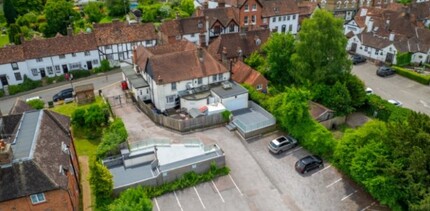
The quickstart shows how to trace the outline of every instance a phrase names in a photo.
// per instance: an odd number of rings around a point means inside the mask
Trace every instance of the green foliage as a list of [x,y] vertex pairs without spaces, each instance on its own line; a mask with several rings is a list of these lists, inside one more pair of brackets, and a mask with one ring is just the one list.
[[15,23],[15,19],[16,19],[18,15],[16,10],[13,4],[13,0],[4,0],[3,9],[4,15],[6,19],[8,24],[10,24]]
[[84,6],[84,11],[88,18],[88,21],[92,23],[94,22],[97,23],[101,21],[104,16],[103,9],[104,4],[100,2],[89,2],[88,4]]
[[140,186],[134,188],[130,188],[121,193],[120,197],[114,200],[112,204],[109,205],[109,210],[114,211],[133,211],[137,210],[142,211],[152,211],[152,204],[151,200],[147,197],[146,193],[142,187]]
[[109,11],[109,16],[115,17],[119,17],[123,16],[129,12],[129,1],[117,0],[106,0],[105,3]]
[[224,121],[228,122],[230,120],[231,112],[228,110],[226,110],[222,112],[222,116],[224,120]]
[[46,37],[52,37],[59,33],[66,35],[67,33],[67,26],[71,24],[75,20],[79,19],[80,15],[73,9],[73,5],[71,2],[64,0],[48,0],[45,6],[44,11],[47,21],[43,28],[43,32]]
[[20,37],[22,33],[20,27],[16,24],[12,23],[14,24],[10,24],[8,33],[9,39],[9,41],[15,43],[17,45],[21,44],[21,39]]
[[92,129],[98,128],[103,126],[107,123],[109,114],[107,109],[106,106],[100,107],[102,106],[96,105],[92,105],[86,110],[85,119],[85,127],[90,128],[94,128]]
[[424,75],[413,71],[408,69],[395,66],[391,67],[396,71],[397,74],[401,75],[410,79],[418,82],[425,85],[430,85],[430,75]]
[[4,90],[2,89],[0,89],[0,97],[3,97],[4,95]]
[[191,16],[194,12],[194,1],[192,0],[181,0],[180,5],[180,10],[185,11],[183,12],[187,13],[187,16]]
[[254,69],[258,71],[264,75],[268,74],[267,73],[266,68],[266,61],[264,57],[262,56],[257,52],[253,52],[249,57],[245,58],[245,63]]
[[119,118],[114,120],[114,121],[110,126],[104,133],[101,142],[97,148],[96,153],[96,157],[99,158],[103,158],[107,156],[117,154],[119,151],[119,144],[125,142],[128,136],[127,132],[123,123],[121,119],[120,120]]
[[389,102],[376,95],[369,95],[368,94],[366,103],[364,107],[366,112],[369,116],[374,116],[379,119],[383,121],[403,121],[409,114],[410,110],[390,104]]
[[79,108],[75,110],[72,115],[71,120],[72,125],[76,127],[85,127],[85,122],[86,110],[84,109]]
[[39,99],[33,99],[35,100],[31,100],[27,102],[26,103],[32,107],[34,109],[35,109],[39,110],[44,108],[45,104],[45,102],[43,100]]
[[9,91],[10,95],[14,95],[14,94],[22,92],[27,91],[34,89],[38,87],[41,87],[42,85],[41,81],[34,81],[29,78],[25,75],[24,74],[24,78],[23,83],[16,85],[9,85]]
[[248,90],[248,93],[251,100],[252,100],[263,107],[268,108],[269,104],[269,100],[268,102],[269,97],[268,95],[261,92],[255,89],[254,87],[247,84],[240,84],[243,86]]
[[88,70],[74,70],[69,72],[72,74],[73,74],[73,80],[75,80],[79,78],[82,78],[87,77],[91,75],[91,72]]
[[26,26],[32,29],[37,30],[38,28],[38,22],[37,17],[38,17],[34,12],[30,12],[23,15],[24,16],[19,16],[16,21],[16,25],[17,24],[20,26]]
[[108,71],[112,69],[110,66],[110,64],[108,60],[105,59],[101,61],[101,64],[100,69],[103,73],[104,72]]
[[160,3],[155,3],[148,5],[144,5],[140,7],[142,10],[143,11],[142,22],[147,22],[145,23],[152,22],[159,22],[161,19],[161,14],[159,11],[162,6],[162,4]]
[[352,105],[351,107],[352,101],[349,92],[345,84],[338,81],[333,85],[335,86],[330,86],[322,84],[314,86],[313,92],[314,96],[313,100],[318,102],[322,104],[335,111],[337,116],[343,116],[348,114],[353,111]]
[[396,55],[396,57],[397,65],[401,67],[408,65],[409,65],[411,61],[412,53],[408,52],[398,52]]
[[344,82],[351,69],[351,62],[348,58],[348,54],[345,50],[347,40],[343,33],[343,27],[344,21],[333,17],[331,13],[325,10],[317,10],[310,19],[305,19],[302,24],[300,32],[298,34],[298,41],[296,41],[295,53],[293,56],[292,61],[300,76],[300,80],[306,85],[306,80],[312,84],[321,83],[332,85],[339,81]]
[[90,175],[89,180],[92,191],[95,197],[95,207],[101,210],[106,210],[107,206],[111,203],[112,199],[113,183],[112,176],[109,171],[104,165],[97,161],[94,161],[90,163]]
[[351,100],[351,104],[349,105],[356,109],[359,108],[365,104],[366,98],[365,86],[363,82],[355,75],[349,74],[346,81],[346,86],[348,90]]
[[14,6],[16,10],[19,15],[23,15],[32,11],[39,12],[43,10],[43,2],[40,0],[14,0]]
[[405,5],[405,6],[410,4],[412,1],[410,0],[397,0],[398,3]]

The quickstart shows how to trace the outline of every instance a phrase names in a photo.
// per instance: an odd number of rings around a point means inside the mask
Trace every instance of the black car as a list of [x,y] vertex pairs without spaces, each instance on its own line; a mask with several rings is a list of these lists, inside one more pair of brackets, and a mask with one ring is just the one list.
[[377,75],[382,77],[389,76],[395,74],[395,71],[391,68],[386,66],[382,66],[378,68],[376,72]]
[[63,100],[69,98],[73,98],[73,88],[70,88],[62,90],[53,96],[53,101],[56,102],[60,100]]
[[320,157],[313,155],[309,155],[297,161],[295,165],[295,169],[300,173],[303,174],[308,172],[314,169],[325,167],[324,166],[322,159]]
[[357,64],[366,62],[367,59],[363,56],[359,55],[353,55],[351,58],[352,62],[354,65]]

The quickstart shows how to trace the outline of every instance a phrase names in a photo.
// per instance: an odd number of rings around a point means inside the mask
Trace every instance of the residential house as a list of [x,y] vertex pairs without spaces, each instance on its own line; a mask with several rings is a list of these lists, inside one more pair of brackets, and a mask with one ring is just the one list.
[[417,23],[418,24],[422,23],[425,27],[429,27],[430,25],[430,1],[423,1],[419,2],[419,0],[416,1],[420,3],[413,3],[409,5],[406,12],[408,12],[416,17]]
[[109,170],[113,177],[113,192],[117,195],[122,191],[128,188],[139,185],[150,186],[157,186],[174,181],[179,178],[184,174],[189,172],[204,173],[210,170],[212,164],[215,163],[216,167],[221,167],[225,166],[225,155],[222,149],[217,144],[209,145],[203,145],[200,140],[188,140],[181,141],[181,144],[171,144],[170,141],[159,140],[154,144],[137,146],[133,145],[128,148],[121,150],[121,155],[107,158],[102,162]]
[[226,34],[222,35],[217,38],[209,45],[208,50],[214,57],[220,61],[222,61],[225,65],[229,65],[229,61],[232,60],[234,61],[241,60],[249,56],[255,51],[259,50],[262,45],[267,41],[270,36],[270,31],[267,29],[260,29],[240,33]]
[[262,16],[262,24],[268,27],[272,31],[276,32],[285,33],[297,34],[298,29],[299,25],[299,9],[296,2],[292,0],[266,0],[262,1],[263,9],[261,16]]
[[115,21],[113,23],[105,24],[94,24],[94,34],[99,53],[100,60],[106,59],[114,63],[125,60],[131,62],[132,50],[134,46],[140,45],[149,47],[157,45],[157,35],[155,27],[152,23],[142,24],[128,24],[123,22]]
[[235,81],[242,84],[242,83],[247,84],[264,93],[267,93],[268,89],[268,80],[260,73],[241,61],[237,61],[233,66],[232,70],[232,74],[231,78]]
[[238,0],[236,5],[239,10],[239,19],[240,27],[244,28],[246,30],[252,30],[259,29],[261,26],[263,22],[262,21],[263,4],[258,0]]
[[239,32],[240,23],[239,12],[237,8],[220,6],[216,8],[211,9],[207,8],[207,4],[204,4],[205,6],[195,11],[195,17],[206,17],[206,22],[205,26],[207,33],[207,41],[209,38],[216,37],[222,34],[235,33]]
[[161,26],[160,25],[161,41],[164,43],[171,43],[176,42],[180,40],[185,39],[193,43],[198,44],[200,43],[200,38],[204,39],[203,42],[207,47],[209,40],[209,36],[207,36],[206,26],[206,22],[203,16],[198,17],[180,18],[163,22]]
[[56,37],[44,39],[34,39],[30,41],[26,41],[18,46],[7,46],[0,49],[0,74],[1,88],[6,85],[14,85],[22,83],[25,75],[32,80],[40,80],[45,77],[51,77],[61,75],[73,70],[84,69],[91,69],[100,66],[100,61],[94,36],[91,34],[79,34],[71,36],[63,36],[59,34]]
[[70,124],[69,118],[54,112],[46,110],[33,110],[18,114],[12,114],[0,117],[0,131],[2,139],[0,143],[0,210],[80,210],[80,204],[79,199],[80,191],[79,184],[80,176],[78,161],[75,149],[69,128]]
[[299,12],[299,27],[300,29],[300,25],[304,19],[308,18],[312,17],[311,16],[318,7],[318,3],[317,2],[301,1],[302,2],[298,2],[297,5]]
[[[198,91],[204,92],[209,90],[209,85],[230,80],[230,74],[227,68],[221,64],[211,55],[206,50],[187,41],[181,41],[176,43],[156,46],[148,48],[141,46],[136,46],[134,61],[136,72],[141,74],[149,86],[149,91],[148,95],[155,107],[161,111],[179,106],[189,105],[189,107],[184,109],[199,108],[204,102],[204,105],[209,104],[208,99],[209,95],[199,95],[198,99],[183,98],[189,94],[193,94]],[[194,101],[187,103],[184,101]]]

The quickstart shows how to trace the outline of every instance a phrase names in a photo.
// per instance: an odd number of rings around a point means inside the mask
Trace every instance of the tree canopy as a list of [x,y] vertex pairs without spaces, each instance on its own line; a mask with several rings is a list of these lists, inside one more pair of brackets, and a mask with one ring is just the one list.
[[32,11],[36,11],[38,12],[43,10],[44,5],[42,1],[40,0],[14,0],[13,3],[16,10],[19,15],[23,15],[27,13]]
[[103,8],[103,3],[99,2],[89,2],[88,4],[84,6],[84,11],[85,13],[88,17],[88,21],[92,23],[93,22],[97,23],[104,17]]
[[13,4],[13,1],[11,0],[4,0],[3,9],[4,14],[8,24],[10,24],[14,23],[18,15],[16,10]]
[[137,210],[142,211],[152,211],[152,202],[147,196],[144,190],[141,186],[139,186],[135,188],[130,188],[121,193],[120,197],[113,201],[113,203],[109,205],[109,210],[116,211],[133,211]]
[[43,32],[46,37],[52,37],[59,33],[66,35],[67,33],[67,26],[71,24],[75,20],[80,18],[80,15],[73,9],[73,5],[71,2],[64,0],[48,0],[48,1],[44,9],[45,16],[47,21],[43,28]]
[[105,3],[109,11],[109,15],[113,17],[120,17],[128,13],[129,11],[129,1],[119,0],[106,0]]

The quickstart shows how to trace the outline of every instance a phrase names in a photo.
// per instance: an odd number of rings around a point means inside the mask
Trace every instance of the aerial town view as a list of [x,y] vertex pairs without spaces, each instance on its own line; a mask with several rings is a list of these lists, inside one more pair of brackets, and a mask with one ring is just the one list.
[[430,0],[111,0],[0,0],[0,211],[223,211],[384,211],[393,210],[430,211]]

